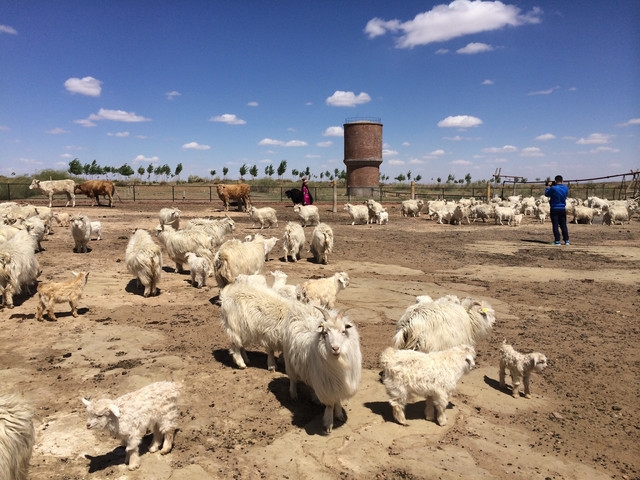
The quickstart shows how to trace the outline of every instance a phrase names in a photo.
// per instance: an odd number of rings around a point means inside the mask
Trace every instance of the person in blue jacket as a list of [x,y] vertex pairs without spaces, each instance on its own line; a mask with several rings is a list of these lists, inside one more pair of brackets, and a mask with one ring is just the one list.
[[545,196],[549,197],[550,211],[550,216],[554,238],[553,245],[560,245],[561,233],[565,245],[570,245],[566,216],[566,201],[569,191],[568,187],[563,184],[563,176],[557,175],[554,181],[546,184]]

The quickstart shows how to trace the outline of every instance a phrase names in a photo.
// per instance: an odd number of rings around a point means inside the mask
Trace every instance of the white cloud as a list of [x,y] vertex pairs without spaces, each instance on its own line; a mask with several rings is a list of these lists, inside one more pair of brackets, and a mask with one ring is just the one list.
[[266,146],[270,145],[274,146],[291,147],[307,146],[307,143],[303,141],[295,140],[285,142],[285,141],[271,139],[269,138],[264,138],[257,144],[261,146]]
[[181,93],[177,91],[173,90],[175,91],[166,92],[165,95],[166,96],[168,100],[172,100],[176,97],[182,96],[181,95]]
[[429,155],[436,156],[441,156],[445,154],[445,151],[441,149],[431,151]]
[[66,80],[64,84],[65,88],[71,93],[75,94],[75,93],[88,96],[99,97],[101,93],[101,86],[102,82],[90,76],[81,78],[72,77]]
[[0,34],[4,33],[9,34],[17,35],[17,30],[14,28],[10,26],[6,25],[0,25]]
[[548,95],[552,93],[556,90],[560,88],[559,86],[556,86],[546,90],[532,91],[526,94],[529,96],[542,95]]
[[398,155],[398,152],[393,150],[387,149],[383,149],[382,152],[383,157],[386,156],[393,156]]
[[405,163],[404,161],[397,159],[391,159],[393,160],[388,160],[387,163],[391,165],[404,165]]
[[552,140],[556,138],[556,136],[550,133],[546,133],[546,134],[539,135],[539,136],[534,139],[540,141],[545,141]]
[[54,128],[47,131],[45,133],[49,134],[56,135],[62,134],[69,133],[68,131],[63,129],[64,128],[56,127],[58,128]]
[[633,118],[624,123],[620,124],[620,126],[627,126],[636,125],[640,125],[640,118]]
[[256,107],[260,106],[258,105],[260,104],[256,101],[251,101],[247,103],[247,106]]
[[411,158],[408,163],[414,165],[420,165],[425,163],[424,161],[416,158]]
[[106,120],[126,122],[141,122],[150,121],[150,119],[137,115],[133,112],[129,112],[118,110],[100,109],[97,114],[91,114],[87,119],[75,120],[74,123],[87,127],[91,127],[96,126],[95,121]]
[[473,127],[483,124],[482,120],[474,116],[462,115],[456,116],[449,116],[437,123],[439,127],[445,127],[466,128]]
[[456,49],[456,53],[461,54],[475,54],[494,50],[492,46],[484,43],[473,42],[468,44],[464,47],[457,50]]
[[318,142],[317,141],[316,146],[324,148],[326,147],[330,147],[334,144],[333,143],[332,141],[326,141],[322,142]]
[[65,153],[60,155],[61,158],[66,158],[66,159],[70,158],[74,158],[74,156],[68,153]]
[[487,79],[482,82],[482,85],[493,85],[494,83],[494,81],[489,79]]
[[201,145],[194,141],[194,142],[187,143],[182,145],[182,149],[185,150],[209,150],[211,147],[208,145]]
[[135,157],[133,161],[135,163],[154,163],[159,162],[159,158],[158,156],[146,157],[145,156],[140,154]]
[[456,160],[449,163],[452,165],[461,165],[465,166],[472,165],[472,162],[467,160]]
[[406,141],[404,142],[400,145],[407,147],[411,145],[410,142],[406,142]]
[[216,122],[225,123],[229,125],[242,125],[246,124],[246,121],[238,117],[234,114],[225,114],[227,113],[221,115],[210,118],[209,121]]
[[125,138],[130,136],[130,132],[126,131],[121,131],[123,132],[108,132],[107,135],[121,138]]
[[444,140],[453,141],[461,141],[465,139],[461,136],[457,135],[458,136],[450,137],[443,137]]
[[435,51],[435,53],[439,55],[443,55],[449,53],[449,50],[444,48],[442,48]]
[[521,150],[520,155],[520,156],[525,157],[540,157],[544,156],[544,154],[539,147],[526,147]]
[[10,128],[9,127],[4,125],[0,125],[0,131],[10,131]]
[[575,143],[580,144],[586,144],[584,145],[593,144],[605,144],[609,143],[614,136],[613,135],[597,133],[593,133],[586,138],[581,138]]
[[326,104],[331,106],[348,107],[353,107],[357,105],[368,103],[372,98],[366,93],[362,92],[356,96],[354,92],[338,91],[340,90],[334,92],[334,94],[326,99]]
[[427,12],[420,13],[412,20],[405,22],[396,19],[392,20],[385,20],[378,18],[371,19],[367,24],[364,31],[371,39],[389,33],[400,33],[396,40],[396,48],[410,48],[435,42],[441,42],[462,36],[500,29],[506,26],[516,26],[539,23],[542,12],[538,7],[523,15],[518,7],[497,1],[469,0],[454,0],[448,5],[437,5]]
[[343,137],[344,135],[344,131],[343,127],[337,126],[332,126],[328,128],[323,132],[322,136],[339,137]]
[[589,153],[593,154],[604,153],[619,153],[620,151],[621,150],[615,148],[609,147],[603,147],[601,146],[591,150]]
[[506,145],[502,147],[491,147],[482,149],[482,152],[485,153],[497,154],[498,153],[510,153],[517,152],[518,149],[514,146],[510,145]]

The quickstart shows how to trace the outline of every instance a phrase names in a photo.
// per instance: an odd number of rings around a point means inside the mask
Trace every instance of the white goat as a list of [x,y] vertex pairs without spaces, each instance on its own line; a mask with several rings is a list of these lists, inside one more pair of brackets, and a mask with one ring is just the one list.
[[25,224],[24,224],[29,234],[35,239],[36,243],[36,251],[40,252],[44,250],[41,244],[41,242],[44,238],[46,234],[46,228],[44,224],[40,218],[35,216],[26,220]]
[[71,233],[75,244],[74,251],[78,253],[87,253],[91,235],[91,223],[89,219],[86,215],[75,215],[70,218],[71,226]]
[[386,211],[386,209],[378,202],[372,199],[369,199],[364,202],[368,209],[368,223],[372,223],[371,224],[375,223],[376,219],[376,214],[379,212]]
[[53,212],[53,217],[56,221],[58,225],[64,227],[68,227],[70,224],[70,216],[68,213],[62,212],[55,212],[54,214]]
[[597,216],[602,214],[601,210],[593,208],[580,205],[576,205],[573,209],[573,216],[572,223],[581,223],[592,224],[594,216]]
[[124,395],[114,400],[107,398],[91,401],[81,398],[87,409],[87,429],[107,429],[112,435],[121,440],[126,449],[126,455],[125,462],[130,470],[134,470],[140,467],[140,461],[138,449],[141,441],[148,431],[153,431],[153,440],[148,452],[157,452],[160,448],[160,453],[164,455],[171,451],[179,417],[178,398],[180,394],[181,385],[174,382],[155,382],[136,391]]
[[297,384],[300,380],[313,389],[315,395],[324,406],[323,425],[327,433],[332,432],[334,417],[342,421],[346,418],[342,402],[352,397],[357,391],[361,379],[362,359],[357,328],[348,318],[337,312],[318,309],[322,312],[321,316],[307,308],[300,308],[293,311],[282,331],[282,343],[286,372],[290,380],[289,392],[292,399],[297,399]]
[[405,414],[405,407],[411,396],[415,395],[426,398],[425,416],[428,421],[434,420],[434,408],[439,426],[445,426],[447,422],[445,411],[449,400],[449,396],[453,393],[460,378],[475,366],[475,351],[473,346],[463,344],[446,350],[428,353],[410,350],[397,350],[391,347],[386,348],[381,354],[380,361],[384,370],[383,380],[396,421],[402,425],[407,425]]
[[175,262],[177,273],[184,273],[183,265],[187,262],[186,256],[187,252],[191,252],[195,253],[199,256],[206,258],[211,262],[214,248],[212,238],[203,231],[195,229],[174,230],[171,226],[162,224],[156,227],[156,234],[165,247],[167,251],[169,258]]
[[65,206],[68,207],[70,202],[72,202],[72,207],[75,207],[75,182],[71,179],[43,181],[34,179],[28,189],[39,189],[41,192],[49,197],[49,208],[52,208],[53,198],[53,194],[64,193],[67,197],[67,202]]
[[83,290],[88,280],[89,272],[72,272],[73,278],[63,282],[56,282],[40,283],[37,288],[39,296],[39,301],[36,313],[36,320],[43,321],[43,312],[47,312],[50,321],[57,321],[54,311],[54,305],[57,303],[63,303],[68,302],[71,308],[72,317],[78,317],[77,304],[83,293]]
[[268,229],[272,226],[277,226],[278,221],[276,215],[276,210],[271,207],[266,207],[258,208],[251,206],[247,211],[249,216],[253,222],[253,226],[255,227],[256,223],[260,223],[260,228],[263,229],[266,223]]
[[285,298],[269,287],[248,283],[240,283],[236,282],[226,286],[220,291],[221,313],[221,322],[231,342],[229,351],[238,368],[244,369],[249,362],[245,348],[256,343],[267,350],[268,356],[267,363],[269,371],[274,371],[276,367],[275,358],[275,352],[282,351],[281,338],[281,327],[288,317],[293,305],[292,301]]
[[189,220],[185,226],[185,230],[198,230],[202,231],[211,237],[212,241],[212,247],[216,248],[222,244],[226,235],[235,231],[235,222],[230,217],[226,216],[223,218],[213,219],[197,218]]
[[339,292],[349,286],[350,280],[349,276],[345,271],[335,273],[332,277],[308,280],[297,287],[297,298],[306,303],[311,303],[319,306],[326,307],[331,309],[335,307],[336,298]]
[[90,238],[96,237],[96,240],[101,240],[102,238],[102,231],[101,222],[97,221],[94,221],[90,222]]
[[525,398],[531,398],[530,389],[530,379],[531,373],[536,372],[541,373],[547,366],[547,359],[544,354],[537,352],[523,354],[516,351],[511,345],[507,344],[505,339],[499,350],[499,360],[500,364],[499,377],[500,387],[504,390],[506,372],[508,369],[512,380],[512,397],[519,398],[520,385],[524,383],[524,392]]
[[308,225],[317,225],[320,223],[320,219],[318,207],[314,205],[300,205],[298,204],[293,207],[293,211],[298,215],[302,223],[303,228]]
[[471,215],[474,223],[477,219],[481,219],[486,224],[486,220],[494,216],[494,206],[489,204],[478,204],[471,207]]
[[7,480],[28,480],[28,469],[35,441],[35,433],[33,423],[33,410],[24,400],[13,394],[0,394],[0,479]]
[[192,285],[197,288],[201,288],[206,285],[206,278],[211,274],[210,267],[211,264],[209,260],[192,252],[187,252],[186,257],[189,267]]
[[365,205],[353,205],[350,203],[346,203],[343,209],[349,213],[351,220],[351,225],[355,225],[355,223],[362,224],[367,224],[369,217],[369,208]]
[[267,279],[263,274],[238,274],[234,282],[233,283],[243,284],[252,286],[268,288]]
[[419,217],[421,209],[424,205],[424,201],[422,200],[409,199],[402,201],[401,212],[402,216]]
[[310,250],[316,263],[328,264],[328,255],[332,252],[333,248],[334,238],[333,231],[329,225],[324,223],[319,223],[314,230],[310,243]]
[[3,295],[3,306],[9,308],[14,308],[13,296],[21,293],[24,288],[28,288],[35,283],[37,278],[40,274],[39,265],[35,255],[35,240],[25,231],[19,231],[11,238],[0,244],[0,291]]
[[514,208],[507,206],[497,206],[494,208],[495,220],[496,224],[504,225],[505,220],[509,226],[510,226],[514,218],[515,212]]
[[215,255],[213,262],[213,269],[215,278],[218,285],[221,289],[230,283],[233,283],[238,275],[243,273],[248,275],[260,273],[270,250],[275,244],[276,238],[266,239],[260,235],[256,235],[252,241],[246,242],[241,242],[236,239],[231,239],[223,243]]
[[448,222],[453,225],[460,225],[463,219],[466,219],[468,225],[471,223],[470,218],[472,215],[471,207],[467,205],[461,204],[457,204],[454,209]]
[[288,277],[287,274],[279,270],[270,272],[274,279],[273,283],[271,287],[277,293],[286,298],[293,299],[297,299],[297,287],[294,285],[287,284],[286,281]]
[[162,208],[159,212],[159,223],[162,225],[168,225],[172,226],[174,230],[178,230],[180,221],[181,211],[177,208]]
[[161,247],[154,242],[150,234],[145,230],[137,228],[131,237],[128,243],[125,254],[125,260],[126,266],[129,272],[136,277],[138,285],[142,284],[144,287],[144,297],[148,297],[157,294],[158,290],[158,285],[161,279],[162,273],[162,252]]
[[290,255],[292,259],[295,263],[300,259],[302,250],[306,240],[303,227],[298,222],[288,222],[285,228],[283,239],[284,259],[287,263]]
[[459,303],[450,301],[421,302],[409,306],[397,323],[397,330],[392,343],[396,349],[409,349],[427,352],[444,350],[457,345],[464,344],[475,345],[477,341],[490,333],[495,319],[495,312],[487,302],[466,297]]
[[388,224],[389,217],[388,213],[385,209],[384,211],[376,212],[375,217],[376,215],[376,223],[380,225],[387,224]]

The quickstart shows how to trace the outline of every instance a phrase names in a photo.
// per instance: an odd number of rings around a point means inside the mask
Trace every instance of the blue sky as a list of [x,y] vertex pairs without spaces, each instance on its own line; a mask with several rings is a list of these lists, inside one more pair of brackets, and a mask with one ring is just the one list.
[[640,2],[635,0],[553,1],[508,1],[456,0],[452,2],[352,0],[348,1],[55,1],[4,1],[0,5],[0,175],[29,174],[47,168],[66,169],[70,160],[114,166],[183,165],[182,178],[228,167],[230,178],[238,178],[240,165],[257,165],[262,178],[265,166],[287,160],[288,170],[309,168],[313,174],[344,167],[342,126],[348,117],[378,117],[383,122],[383,173],[391,178],[409,171],[427,181],[452,174],[457,178],[488,179],[499,167],[503,175],[517,175],[533,180],[559,174],[570,180],[625,173],[640,168]]

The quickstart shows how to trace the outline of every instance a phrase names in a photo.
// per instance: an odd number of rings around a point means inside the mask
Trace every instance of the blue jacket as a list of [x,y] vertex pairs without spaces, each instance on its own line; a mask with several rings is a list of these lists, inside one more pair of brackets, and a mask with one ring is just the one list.
[[550,197],[549,203],[551,209],[566,209],[566,199],[568,195],[569,191],[568,187],[564,184],[560,184],[558,185],[554,185],[546,188],[545,192],[545,196]]

